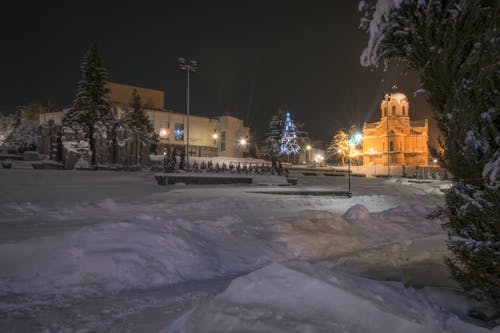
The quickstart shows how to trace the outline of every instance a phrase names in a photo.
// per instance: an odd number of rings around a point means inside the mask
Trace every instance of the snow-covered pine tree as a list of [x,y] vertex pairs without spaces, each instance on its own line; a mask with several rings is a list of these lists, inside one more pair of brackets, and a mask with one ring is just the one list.
[[495,0],[458,0],[454,1],[420,0],[386,1],[380,0],[375,3],[359,3],[365,13],[361,24],[370,34],[368,45],[361,57],[362,64],[371,65],[396,60],[404,63],[418,72],[423,90],[427,92],[427,98],[435,113],[438,124],[444,136],[446,166],[458,180],[447,195],[449,247],[453,254],[446,261],[454,277],[470,292],[500,304],[500,123],[498,108],[500,104],[499,80],[500,66],[500,35],[498,26],[500,19],[500,2]]
[[153,130],[152,126],[146,113],[143,107],[140,95],[135,88],[132,93],[132,99],[131,108],[127,109],[123,118],[122,117],[122,122],[131,128],[142,131],[147,132],[152,132]]
[[139,139],[149,146],[151,152],[158,145],[159,141],[159,136],[155,134],[154,129],[145,111],[138,91],[135,88],[132,93],[132,99],[131,108],[127,109],[124,116],[120,122],[124,125],[128,127],[140,135],[136,138]]
[[96,144],[95,140],[96,126],[102,124],[110,131],[114,124],[115,120],[108,97],[109,90],[106,86],[108,75],[107,71],[103,66],[101,62],[96,44],[92,43],[90,49],[85,55],[80,68],[82,77],[77,86],[77,92],[72,107],[64,114],[63,125],[71,128],[75,130],[83,130],[89,141],[90,148],[92,152],[92,164],[96,165]]
[[309,135],[308,131],[306,129],[306,125],[304,122],[298,121],[296,123],[296,135],[298,144],[300,145],[303,150],[310,142],[311,141]]
[[280,109],[278,109],[277,113],[272,116],[271,120],[268,125],[268,129],[266,133],[266,146],[264,151],[264,155],[269,158],[274,159],[272,158],[277,158],[280,154],[280,143],[281,137],[284,121],[284,112]]

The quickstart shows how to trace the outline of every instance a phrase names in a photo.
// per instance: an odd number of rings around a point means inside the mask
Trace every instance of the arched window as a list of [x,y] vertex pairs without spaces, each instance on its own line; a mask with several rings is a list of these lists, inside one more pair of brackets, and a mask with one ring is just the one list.
[[405,115],[405,106],[402,106],[402,113],[404,117]]
[[396,114],[396,106],[392,106],[392,115],[395,116]]
[[389,149],[390,151],[394,151],[394,145],[393,141],[390,141]]

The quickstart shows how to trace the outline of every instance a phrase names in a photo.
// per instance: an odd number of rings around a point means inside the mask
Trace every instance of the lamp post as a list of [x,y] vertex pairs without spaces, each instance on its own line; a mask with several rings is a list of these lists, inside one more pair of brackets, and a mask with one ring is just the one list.
[[350,173],[351,175],[350,168],[351,150],[351,146],[349,142],[348,144],[348,196],[350,199],[352,195],[351,188],[351,184]]
[[189,168],[189,126],[190,104],[190,73],[196,73],[198,66],[198,62],[194,60],[188,60],[187,62],[185,58],[180,57],[176,60],[178,60],[179,67],[182,71],[186,71],[187,75],[187,82],[186,107],[187,115],[186,138],[186,163]]
[[167,152],[166,148],[164,148],[163,155],[163,172],[166,172],[167,162]]
[[390,148],[389,128],[389,102],[391,97],[390,93],[386,93],[384,96],[384,100],[386,101],[386,108],[385,113],[386,117],[387,133],[387,165],[388,169],[387,172],[387,176],[390,177],[390,153],[389,146]]
[[347,142],[348,148],[348,196],[350,199],[352,195],[351,188],[351,174],[350,170],[351,162],[351,150],[353,146],[356,146],[360,144],[363,138],[361,134],[357,133],[359,134],[348,134],[348,138]]
[[306,148],[306,163],[309,163],[310,161],[310,151],[312,148],[312,146],[311,145],[307,145]]

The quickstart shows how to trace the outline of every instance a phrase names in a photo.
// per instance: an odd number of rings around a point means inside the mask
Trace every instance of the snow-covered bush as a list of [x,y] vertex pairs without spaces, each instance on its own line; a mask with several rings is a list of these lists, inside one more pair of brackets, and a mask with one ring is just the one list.
[[14,117],[10,115],[11,116],[5,116],[1,114],[0,115],[0,146],[2,146],[13,130],[14,128]]
[[500,303],[500,287],[499,278],[500,252],[498,246],[500,239],[500,197],[497,174],[493,175],[500,151],[500,121],[498,113],[500,97],[499,87],[500,65],[500,41],[498,24],[500,2],[492,0],[466,0],[448,1],[426,0],[379,0],[375,3],[360,3],[360,9],[365,13],[360,25],[371,35],[368,44],[361,56],[362,65],[376,65],[383,61],[386,65],[392,60],[402,62],[418,72],[422,87],[427,93],[427,99],[434,111],[445,142],[446,165],[458,180],[447,198],[450,221],[447,225],[450,238],[449,246],[454,255],[446,260],[453,275],[466,289],[473,288],[476,295],[484,296]]
[[30,123],[22,123],[16,126],[7,139],[7,143],[15,146],[17,151],[23,153],[21,152],[32,150],[36,150],[37,142],[37,129],[35,125]]

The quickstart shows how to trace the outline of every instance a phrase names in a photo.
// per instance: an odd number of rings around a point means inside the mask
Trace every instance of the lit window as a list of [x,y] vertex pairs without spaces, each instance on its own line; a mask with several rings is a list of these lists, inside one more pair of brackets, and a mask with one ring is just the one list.
[[176,123],[175,126],[174,134],[175,136],[175,141],[183,141],[184,139],[184,124],[182,124]]
[[165,139],[169,137],[169,123],[167,122],[160,122],[160,127],[159,132],[160,138]]

